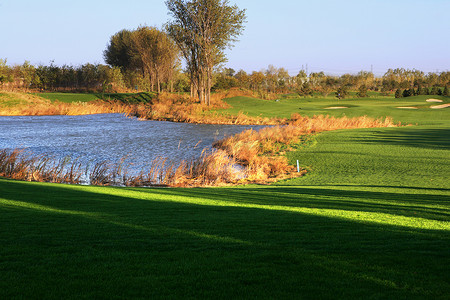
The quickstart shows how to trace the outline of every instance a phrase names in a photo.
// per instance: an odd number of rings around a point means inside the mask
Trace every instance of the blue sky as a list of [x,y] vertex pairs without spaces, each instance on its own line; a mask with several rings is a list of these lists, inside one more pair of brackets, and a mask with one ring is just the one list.
[[[228,60],[227,67],[249,71],[265,69],[270,64],[288,69],[292,76],[307,64],[309,71],[324,71],[330,74],[355,73],[361,70],[370,70],[372,65],[375,74],[382,74],[389,68],[416,68],[426,72],[450,70],[450,19],[448,15],[450,8],[450,0],[350,0],[346,1],[320,0],[299,1],[279,0],[229,0],[248,11],[246,29],[235,47],[227,53]],[[0,41],[0,58],[6,58],[9,64],[22,64],[26,59],[34,64],[49,64],[52,60],[59,65],[65,64],[76,65],[87,63],[104,63],[102,54],[112,34],[124,28],[133,29],[140,25],[160,26],[169,19],[164,0],[79,0],[75,1],[57,0],[0,0],[0,26],[2,33]]]

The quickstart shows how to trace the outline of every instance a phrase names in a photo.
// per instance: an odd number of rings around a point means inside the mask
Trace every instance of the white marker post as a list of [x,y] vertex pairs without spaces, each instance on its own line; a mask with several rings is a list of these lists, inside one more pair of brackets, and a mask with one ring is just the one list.
[[300,171],[299,160],[297,160],[297,171],[299,174]]

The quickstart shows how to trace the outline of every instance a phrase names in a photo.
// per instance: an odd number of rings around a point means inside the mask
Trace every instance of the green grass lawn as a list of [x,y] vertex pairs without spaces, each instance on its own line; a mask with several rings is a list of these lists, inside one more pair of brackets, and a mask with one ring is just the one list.
[[[450,185],[450,109],[433,110],[425,107],[413,111],[399,110],[395,106],[419,105],[425,101],[421,96],[408,99],[344,100],[355,106],[345,110],[346,115],[392,116],[395,120],[419,125],[396,128],[345,130],[321,133],[307,146],[288,155],[291,162],[299,161],[311,171],[306,176],[266,186],[251,185],[238,187],[181,189],[133,188],[77,186],[21,182],[0,178],[0,299],[21,298],[59,299],[64,298],[216,298],[399,299],[447,299],[450,292]],[[255,115],[288,116],[295,107],[302,107],[299,113],[323,114],[326,106],[345,106],[342,101],[327,99],[290,99],[273,102],[235,98],[228,101],[236,106],[235,111],[247,111]],[[337,116],[344,111],[325,111]]]
[[140,103],[144,103],[151,102],[156,95],[155,93],[140,92],[142,93],[77,93],[39,93],[33,94],[53,101],[57,101],[69,103],[74,102],[87,102],[94,101],[99,99],[110,100],[116,100],[131,104]]

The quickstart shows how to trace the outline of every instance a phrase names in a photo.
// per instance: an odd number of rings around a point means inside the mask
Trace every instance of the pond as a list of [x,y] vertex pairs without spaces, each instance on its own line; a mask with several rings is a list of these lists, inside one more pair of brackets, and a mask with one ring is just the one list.
[[135,118],[128,118],[120,114],[100,114],[96,115],[72,116],[28,116],[0,117],[0,149],[26,148],[35,154],[51,154],[58,158],[67,157],[80,158],[85,162],[94,162],[103,161],[116,162],[128,155],[127,161],[133,165],[136,169],[144,167],[157,157],[166,157],[173,162],[199,157],[204,148],[211,148],[213,142],[223,138],[251,128],[257,129],[262,126],[221,125],[178,123],[159,121],[140,121]]

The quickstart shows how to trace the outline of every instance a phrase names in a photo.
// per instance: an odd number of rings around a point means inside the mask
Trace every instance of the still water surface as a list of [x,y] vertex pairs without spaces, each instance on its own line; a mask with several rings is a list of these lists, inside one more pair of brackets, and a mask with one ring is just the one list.
[[98,115],[72,116],[26,116],[0,117],[0,149],[7,148],[25,148],[36,154],[51,154],[57,157],[64,157],[79,158],[87,162],[107,161],[117,162],[123,157],[128,155],[127,161],[134,164],[135,168],[143,168],[156,157],[163,156],[175,162],[184,159],[191,159],[199,156],[204,147],[210,147],[214,141],[240,132],[250,128],[258,129],[262,126],[220,125],[178,123],[155,121],[139,121],[134,118],[127,118],[119,114],[100,114]]

